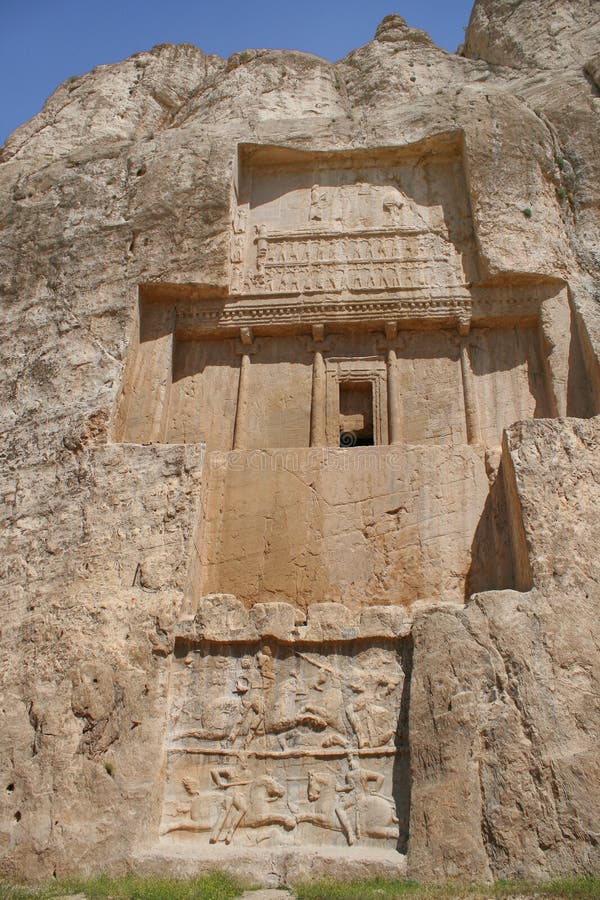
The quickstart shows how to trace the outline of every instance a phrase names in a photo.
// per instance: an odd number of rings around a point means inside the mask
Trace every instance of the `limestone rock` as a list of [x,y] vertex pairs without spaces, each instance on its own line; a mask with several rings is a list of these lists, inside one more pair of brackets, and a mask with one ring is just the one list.
[[462,55],[447,53],[397,15],[385,17],[372,40],[335,64],[298,51],[248,50],[223,60],[189,45],[163,45],[65,83],[0,151],[2,609],[0,736],[0,873],[24,881],[109,870],[187,874],[223,867],[275,889],[309,877],[529,878],[598,871],[600,686],[597,530],[600,391],[600,189],[597,4],[476,1]]
[[410,44],[425,45],[432,45],[431,39],[427,33],[420,30],[410,28],[401,16],[393,14],[385,17],[379,25],[376,31],[375,38],[376,41],[394,43],[398,49],[407,48]]
[[523,519],[537,587],[529,593],[501,592],[475,595],[460,613],[439,612],[420,617],[413,628],[414,654],[411,694],[411,750],[413,778],[411,833],[423,835],[411,861],[413,876],[453,876],[467,870],[480,879],[502,870],[504,878],[543,877],[550,873],[598,870],[598,762],[595,747],[598,730],[598,626],[595,612],[600,595],[598,561],[590,545],[596,540],[594,510],[597,500],[597,422],[526,423],[509,430],[505,449],[513,460]]
[[558,69],[577,66],[597,49],[599,30],[597,7],[594,0],[563,0],[549,4],[541,15],[537,0],[475,0],[466,36],[464,51],[467,56],[482,59],[493,64],[521,69],[525,68]]

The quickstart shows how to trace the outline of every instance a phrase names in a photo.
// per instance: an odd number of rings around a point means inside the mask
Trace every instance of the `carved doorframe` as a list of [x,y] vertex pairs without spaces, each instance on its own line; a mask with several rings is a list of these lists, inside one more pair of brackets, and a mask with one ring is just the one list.
[[326,436],[327,446],[339,446],[340,396],[340,385],[346,382],[367,382],[372,384],[373,410],[373,437],[374,445],[388,444],[387,399],[387,373],[385,361],[379,357],[368,357],[364,358],[329,358],[325,359],[326,375]]

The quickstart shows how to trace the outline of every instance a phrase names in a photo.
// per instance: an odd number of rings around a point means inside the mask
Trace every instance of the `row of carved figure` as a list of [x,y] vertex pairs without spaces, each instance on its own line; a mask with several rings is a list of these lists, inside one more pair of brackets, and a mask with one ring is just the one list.
[[[386,264],[368,267],[336,268],[329,266],[289,266],[284,269],[261,271],[250,273],[244,279],[241,270],[235,270],[232,274],[232,290],[237,292],[244,290],[271,293],[294,293],[322,291],[340,292],[346,290],[357,290],[422,287],[438,283],[440,279],[439,260],[413,261],[406,267],[395,264]],[[464,281],[459,272],[447,269],[444,275],[444,284],[457,286]]]
[[[286,783],[267,772],[252,772],[244,759],[235,764],[210,768],[210,777],[213,787],[206,790],[199,789],[193,777],[182,777],[182,784],[189,799],[182,809],[181,805],[165,818],[161,830],[162,835],[179,831],[209,834],[209,843],[231,842],[237,829],[257,829],[272,826],[290,833],[303,823],[342,834],[349,846],[365,838],[397,840],[399,835],[398,820],[393,799],[382,793],[385,778],[382,773],[363,767],[358,759],[350,755],[347,772],[343,775],[325,766],[309,770],[303,778],[304,788],[300,785],[296,802],[290,798]],[[276,831],[249,836],[250,843],[268,840],[276,836]]]
[[[232,692],[223,692],[223,683],[226,679],[226,658],[204,657],[204,677],[188,670],[189,680],[179,688],[179,697],[174,700],[171,714],[173,741],[220,742],[221,747],[238,748],[269,747],[281,751],[300,746],[310,753],[310,749],[334,747],[383,748],[392,744],[396,733],[400,702],[399,689],[402,679],[402,671],[392,664],[369,673],[355,667],[351,672],[341,672],[312,654],[295,651],[293,667],[276,667],[270,647],[266,646],[253,655],[245,655],[235,661],[237,674]],[[212,686],[221,680],[221,692]]]
[[[300,239],[276,235],[269,235],[265,225],[256,226],[256,265],[259,269],[267,265],[280,266],[292,263],[326,263],[331,264],[378,261],[387,262],[410,260],[423,256],[429,257],[443,253],[450,255],[451,245],[435,233],[406,234],[398,233],[355,236],[351,235],[341,236],[335,234]],[[246,237],[242,233],[232,239],[231,260],[235,263],[243,262],[246,249]]]
[[286,265],[290,263],[312,263],[321,262],[328,263],[372,261],[380,261],[395,262],[431,254],[436,236],[430,234],[414,235],[392,234],[388,236],[342,237],[332,236],[300,240],[284,238],[270,239],[260,233],[260,226],[256,238],[258,259],[264,258],[265,265]]

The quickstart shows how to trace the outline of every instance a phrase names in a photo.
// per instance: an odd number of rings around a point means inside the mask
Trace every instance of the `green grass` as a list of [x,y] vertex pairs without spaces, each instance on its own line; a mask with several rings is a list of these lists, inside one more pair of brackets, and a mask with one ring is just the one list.
[[83,894],[90,900],[103,900],[107,898],[114,900],[233,900],[241,894],[243,889],[238,882],[223,873],[215,872],[192,879],[183,880],[156,878],[145,878],[134,876],[117,877],[101,876],[90,879],[70,879],[35,888],[14,887],[6,884],[0,884],[0,900],[46,900],[67,895]]
[[[530,896],[555,900],[600,900],[600,878],[580,877],[535,884],[526,882],[498,882],[493,885],[472,885],[453,883],[430,885],[407,881],[391,881],[380,879],[357,882],[321,881],[296,885],[292,891],[297,900],[410,900],[486,900]],[[75,879],[62,881],[35,888],[19,887],[0,882],[0,900],[48,900],[67,895],[82,894],[90,900],[181,900],[234,900],[245,890],[238,882],[223,873],[215,872],[194,879],[182,880],[129,876],[116,878],[101,876],[91,879]]]
[[524,882],[498,882],[493,885],[471,885],[451,883],[436,885],[427,885],[409,881],[396,881],[376,880],[363,882],[347,883],[332,881],[323,881],[312,883],[306,883],[295,886],[294,892],[298,900],[395,900],[454,900],[486,900],[490,898],[504,898],[521,896],[534,896],[556,900],[600,900],[600,878],[591,878],[580,877],[535,884]]
[[585,877],[565,879],[557,879],[544,886],[550,896],[569,898],[580,898],[580,900],[598,900],[600,897],[600,877]]

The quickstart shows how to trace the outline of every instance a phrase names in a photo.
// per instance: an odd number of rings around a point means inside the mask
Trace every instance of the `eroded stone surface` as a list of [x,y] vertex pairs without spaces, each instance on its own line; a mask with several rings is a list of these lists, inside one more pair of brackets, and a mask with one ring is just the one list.
[[3,583],[0,842],[2,873],[24,880],[119,868],[183,875],[220,867],[275,887],[323,875],[441,878],[540,877],[598,869],[598,590],[596,517],[600,323],[597,306],[599,215],[597,8],[593,5],[477,2],[462,55],[447,54],[398,16],[385,17],[374,39],[335,65],[296,51],[244,51],[225,61],[190,46],[165,45],[61,85],[39,115],[12,135],[0,153],[2,334]]
[[475,595],[462,612],[438,611],[419,617],[413,629],[414,653],[411,692],[411,870],[418,878],[433,871],[439,876],[452,876],[467,868],[480,879],[500,870],[509,877],[540,876],[549,871],[572,872],[598,868],[598,765],[596,749],[598,726],[598,628],[596,610],[600,595],[597,556],[593,551],[598,484],[598,422],[571,421],[563,423],[528,423],[513,427],[507,434],[507,450],[513,462],[527,542],[537,585],[530,593],[502,592]]

